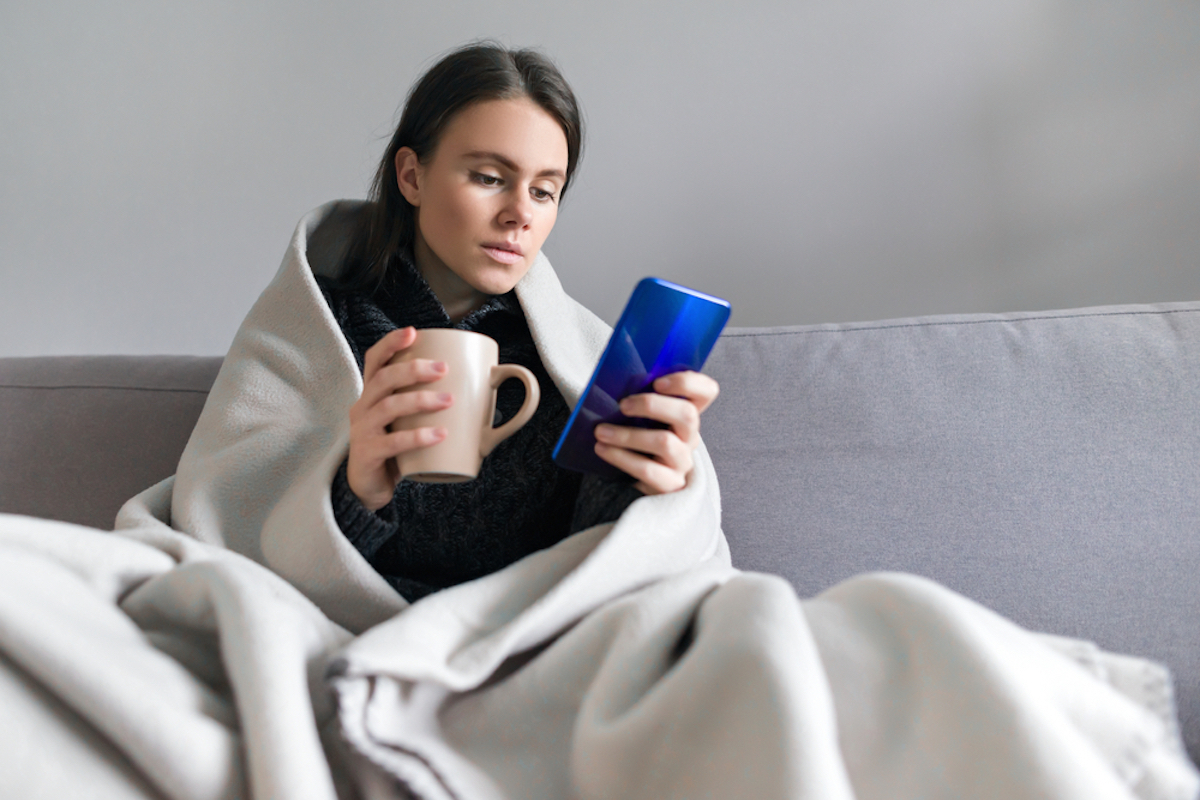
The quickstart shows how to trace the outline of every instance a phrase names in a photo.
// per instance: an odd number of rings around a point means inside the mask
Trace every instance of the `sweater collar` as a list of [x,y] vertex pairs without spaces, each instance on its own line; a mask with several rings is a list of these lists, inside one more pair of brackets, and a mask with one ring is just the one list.
[[446,311],[414,263],[411,253],[405,252],[395,256],[376,295],[377,301],[395,324],[425,328],[434,327],[476,330],[484,320],[495,314],[521,314],[520,305],[513,290],[503,295],[493,295],[483,305],[466,316],[456,324],[452,323]]

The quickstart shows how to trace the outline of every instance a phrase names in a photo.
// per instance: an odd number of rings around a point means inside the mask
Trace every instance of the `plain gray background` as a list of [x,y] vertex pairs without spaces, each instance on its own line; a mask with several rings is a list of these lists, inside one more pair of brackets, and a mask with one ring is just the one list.
[[248,308],[275,272],[299,216],[328,199],[363,196],[411,81],[447,50],[478,37],[541,47],[559,63],[583,103],[589,127],[582,169],[545,249],[570,292],[612,322],[637,278],[659,274],[729,298],[739,326],[859,320],[937,313],[1022,310],[1200,298],[1200,4],[1190,0],[899,0],[566,3],[554,0],[359,2],[109,0],[5,2],[0,7],[0,270],[0,356],[79,353],[222,354]]

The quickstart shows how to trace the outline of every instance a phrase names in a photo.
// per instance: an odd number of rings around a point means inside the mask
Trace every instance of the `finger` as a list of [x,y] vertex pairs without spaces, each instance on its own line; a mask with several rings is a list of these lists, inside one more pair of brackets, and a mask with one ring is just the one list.
[[669,468],[681,472],[689,471],[692,465],[692,448],[669,429],[651,429],[603,424],[596,427],[596,438],[600,443],[638,452],[655,459]]
[[371,437],[360,442],[354,460],[365,470],[370,471],[377,470],[388,461],[403,453],[435,444],[445,439],[447,432],[444,427],[423,427],[410,430],[387,432]]
[[401,430],[390,432],[381,438],[381,452],[386,453],[384,460],[392,458],[403,453],[433,445],[444,440],[448,434],[447,428],[440,427],[422,427],[409,430]]
[[679,490],[686,485],[687,473],[680,472],[644,455],[628,450],[597,442],[594,450],[600,458],[621,470],[635,479],[637,488],[644,494],[663,494]]
[[412,325],[392,331],[380,338],[364,355],[364,382],[370,381],[378,370],[388,363],[397,353],[411,346],[416,338],[416,332]]
[[370,471],[379,469],[382,464],[399,454],[440,442],[446,438],[447,430],[444,426],[424,426],[415,428],[390,431],[382,429],[365,434],[352,439],[350,449],[350,461],[363,470]]
[[681,371],[664,376],[656,380],[653,385],[655,391],[664,394],[688,399],[702,412],[706,410],[719,395],[719,385],[716,380],[705,374],[693,371]]
[[449,369],[445,362],[426,359],[413,359],[395,363],[390,363],[380,368],[364,386],[362,400],[365,407],[372,407],[388,396],[419,383],[430,383],[445,377]]
[[382,398],[362,415],[352,420],[352,425],[356,425],[365,431],[381,431],[399,420],[417,413],[438,411],[449,407],[454,403],[451,393],[427,390],[393,393]]
[[353,444],[347,468],[347,480],[352,491],[368,509],[376,510],[389,503],[399,479],[399,471],[394,458],[405,452],[442,441],[448,435],[445,428],[426,427],[407,431],[402,431],[373,437],[365,443],[359,442],[357,448]]
[[620,412],[628,417],[649,419],[665,424],[683,441],[691,447],[695,447],[699,443],[700,411],[693,402],[687,399],[654,393],[627,396],[619,404]]

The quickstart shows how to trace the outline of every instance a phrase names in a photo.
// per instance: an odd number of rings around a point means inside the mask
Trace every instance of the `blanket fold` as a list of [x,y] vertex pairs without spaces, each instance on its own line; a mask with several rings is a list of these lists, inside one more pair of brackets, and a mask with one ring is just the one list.
[[[336,529],[329,485],[348,448],[348,409],[361,391],[361,376],[313,277],[335,274],[361,204],[337,201],[301,219],[283,262],[235,338],[175,476],[128,501],[111,533],[19,517],[0,516],[0,691],[22,700],[0,746],[4,796],[65,796],[81,790],[68,775],[20,771],[21,730],[36,731],[52,754],[90,753],[84,770],[93,796],[188,798],[682,798],[1195,798],[1200,779],[1180,745],[1167,671],[1142,659],[1107,654],[1086,643],[1033,634],[925,578],[891,574],[864,575],[802,601],[783,579],[734,570],[721,524],[717,477],[702,445],[689,483],[680,493],[637,499],[617,521],[587,529],[494,573],[407,604]],[[607,339],[609,327],[566,295],[548,261],[541,255],[516,290],[540,356],[567,403],[577,400]]]

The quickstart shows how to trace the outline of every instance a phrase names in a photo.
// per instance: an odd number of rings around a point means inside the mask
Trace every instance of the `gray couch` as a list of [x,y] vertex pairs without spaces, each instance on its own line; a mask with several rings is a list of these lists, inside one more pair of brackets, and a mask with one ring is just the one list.
[[[704,433],[722,483],[724,525],[737,566],[785,575],[804,597],[863,570],[899,570],[930,576],[1029,628],[1092,640],[1107,649],[1153,657],[1173,668],[1186,741],[1192,758],[1200,762],[1200,366],[1200,302],[992,316],[951,316],[857,324],[730,330],[722,338],[707,370],[721,381],[723,394],[705,418]],[[220,365],[220,359],[165,356],[0,359],[0,511],[56,518],[107,528],[124,499],[171,473]]]

